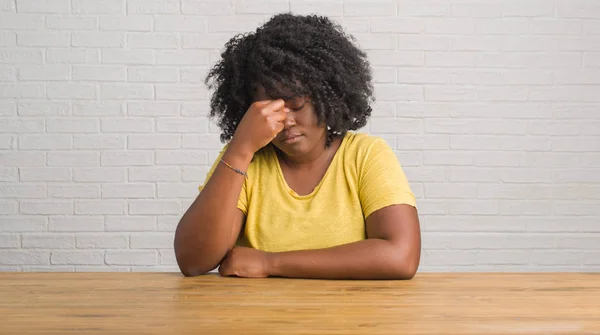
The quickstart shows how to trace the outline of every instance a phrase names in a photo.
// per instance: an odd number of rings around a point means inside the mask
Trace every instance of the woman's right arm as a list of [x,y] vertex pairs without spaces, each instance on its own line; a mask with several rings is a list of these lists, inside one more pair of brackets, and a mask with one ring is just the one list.
[[[244,181],[245,176],[236,172],[224,164],[219,162],[198,196],[182,217],[176,228],[174,246],[177,263],[182,273],[186,276],[196,276],[210,271],[216,268],[228,252],[234,245],[241,230],[245,217],[242,211],[236,207]],[[283,124],[288,110],[284,108],[285,102],[281,99],[272,101],[262,101],[254,103],[245,114],[237,128],[232,140],[223,154],[222,159],[236,169],[247,171],[254,154],[258,150],[269,143],[283,128]]]
[[[182,273],[186,276],[196,276],[210,271],[216,268],[229,250],[233,247],[242,227],[245,217],[242,211],[236,207],[245,177],[232,170],[220,162],[198,196],[182,217],[175,232],[175,250],[177,262]],[[252,157],[239,151],[229,146],[221,158],[232,166],[246,172]]]

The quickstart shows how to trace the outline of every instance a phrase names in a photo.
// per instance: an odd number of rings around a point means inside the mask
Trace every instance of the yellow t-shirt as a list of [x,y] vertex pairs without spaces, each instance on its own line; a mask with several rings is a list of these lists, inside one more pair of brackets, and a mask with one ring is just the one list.
[[[245,226],[237,244],[271,252],[325,248],[366,239],[365,220],[370,214],[379,209],[394,204],[408,204],[416,207],[415,199],[400,163],[391,148],[382,138],[366,134],[348,132],[344,138],[322,180],[309,195],[299,196],[286,184],[276,153],[271,144],[256,153],[247,171],[248,176],[243,185],[237,206],[246,216]],[[211,176],[227,146],[225,146],[207,175],[206,180]]]

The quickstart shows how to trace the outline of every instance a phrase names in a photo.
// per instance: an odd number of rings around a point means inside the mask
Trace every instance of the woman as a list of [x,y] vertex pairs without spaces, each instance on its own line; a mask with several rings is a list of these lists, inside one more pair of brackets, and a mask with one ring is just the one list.
[[371,111],[369,106],[373,93],[370,68],[365,53],[357,48],[339,26],[324,17],[279,14],[252,33],[235,36],[227,43],[221,59],[208,74],[205,82],[215,91],[211,101],[211,117],[218,117],[222,141],[227,142],[208,174],[197,198],[182,217],[175,234],[175,251],[178,264],[184,276],[197,276],[217,268],[222,276],[319,278],[324,279],[410,279],[415,275],[420,261],[420,230],[415,199],[395,154],[382,138],[351,132],[365,126]]

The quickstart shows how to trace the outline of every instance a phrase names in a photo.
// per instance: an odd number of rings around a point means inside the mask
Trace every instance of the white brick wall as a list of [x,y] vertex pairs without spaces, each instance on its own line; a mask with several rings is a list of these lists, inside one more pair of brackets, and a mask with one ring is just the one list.
[[297,13],[318,12],[338,20],[368,52],[374,71],[377,101],[370,124],[363,130],[383,137],[396,151],[418,198],[424,240],[423,271],[599,271],[600,263],[600,0],[326,0],[0,0],[0,270],[21,271],[177,271],[172,248],[173,233],[180,216],[193,199],[221,145],[216,127],[207,119],[209,94],[202,81],[225,41],[236,33],[252,29],[276,12],[291,10]]

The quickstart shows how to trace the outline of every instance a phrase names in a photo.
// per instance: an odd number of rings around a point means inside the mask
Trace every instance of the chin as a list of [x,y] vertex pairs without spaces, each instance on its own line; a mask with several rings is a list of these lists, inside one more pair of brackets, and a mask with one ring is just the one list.
[[307,152],[300,146],[292,146],[286,145],[279,143],[275,144],[275,145],[278,149],[289,157],[300,156]]
[[298,140],[297,140],[292,143],[287,143],[281,140],[273,143],[277,148],[288,156],[292,157],[295,156],[299,156],[304,154],[309,151],[307,148],[306,138],[303,136]]

